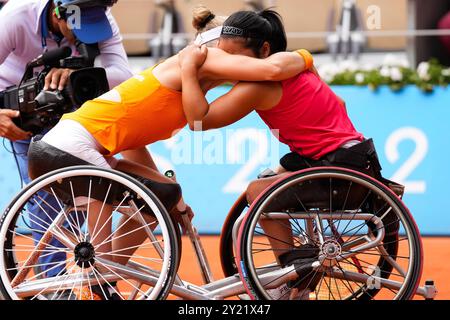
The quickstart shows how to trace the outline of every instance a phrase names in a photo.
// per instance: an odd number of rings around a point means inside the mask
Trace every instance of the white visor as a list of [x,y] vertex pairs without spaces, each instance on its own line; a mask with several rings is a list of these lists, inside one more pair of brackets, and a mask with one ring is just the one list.
[[219,39],[222,33],[223,26],[220,26],[213,29],[207,31],[198,35],[195,41],[195,44],[198,45],[203,45],[215,40]]

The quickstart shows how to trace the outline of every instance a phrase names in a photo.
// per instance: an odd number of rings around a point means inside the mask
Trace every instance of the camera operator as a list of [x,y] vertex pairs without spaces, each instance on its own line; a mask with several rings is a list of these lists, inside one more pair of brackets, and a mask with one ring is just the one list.
[[[80,26],[72,28],[66,20],[59,18],[55,10],[55,5],[52,0],[10,0],[0,13],[0,92],[11,85],[18,85],[25,70],[26,64],[44,52],[62,46],[71,45],[73,50],[76,38],[86,44],[99,43],[101,65],[106,71],[110,87],[114,87],[132,76],[117,24],[112,16],[101,4],[115,1],[91,0],[93,4],[99,3],[97,7],[81,8]],[[16,127],[12,121],[13,118],[18,116],[18,112],[7,110],[0,110],[0,136],[13,141],[23,140],[29,138],[29,134]],[[63,89],[71,72],[69,69],[53,69],[46,78],[46,89]],[[55,0],[56,3],[77,3],[73,0]]]
[[[107,8],[117,2],[117,0],[9,0],[0,11],[0,92],[13,85],[19,85],[26,68],[27,63],[45,52],[64,46],[70,46],[75,53],[75,44],[77,40],[88,45],[98,43],[100,64],[105,70],[110,87],[114,87],[128,79],[132,76],[118,26]],[[21,178],[26,183],[30,182],[28,174],[28,152],[31,134],[20,129],[14,124],[13,119],[19,116],[19,111],[7,110],[0,108],[0,136],[11,140]],[[73,69],[52,69],[45,80],[45,89],[56,90],[63,90]],[[154,165],[146,149],[129,152],[125,158],[147,165]],[[42,211],[42,202],[28,208],[31,215],[36,216],[39,221],[51,222],[50,217]],[[61,252],[59,257],[55,255],[42,258],[41,264],[54,265],[66,257]],[[59,207],[55,199],[48,194],[43,197],[43,202],[55,208]],[[64,267],[58,268],[49,268],[44,276],[51,277],[64,271]],[[62,15],[59,9],[61,4],[75,8],[72,13],[68,10]],[[33,230],[43,230],[42,225],[35,225],[31,222]],[[34,241],[39,241],[42,233],[33,234]],[[63,247],[59,242],[53,241],[52,246]],[[51,208],[48,212],[52,213]]]

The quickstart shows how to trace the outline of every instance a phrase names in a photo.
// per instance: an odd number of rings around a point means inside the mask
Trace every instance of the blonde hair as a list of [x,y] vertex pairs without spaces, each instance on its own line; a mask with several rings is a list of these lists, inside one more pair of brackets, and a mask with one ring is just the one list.
[[[194,8],[193,13],[193,17],[192,24],[194,28],[195,28],[197,32],[196,36],[202,33],[223,25],[227,17],[221,16],[216,16],[211,10],[204,6],[201,5]],[[209,46],[216,46],[218,41],[213,41],[207,44]]]

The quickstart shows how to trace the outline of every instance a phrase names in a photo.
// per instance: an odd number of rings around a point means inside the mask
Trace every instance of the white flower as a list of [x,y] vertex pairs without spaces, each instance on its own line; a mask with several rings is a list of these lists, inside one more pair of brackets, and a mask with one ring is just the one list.
[[382,65],[385,66],[398,66],[399,60],[395,55],[391,54],[387,54],[384,59]]
[[390,77],[391,75],[391,71],[389,67],[388,67],[385,66],[381,68],[380,72],[381,76],[386,77]]
[[390,76],[393,81],[397,81],[398,82],[403,80],[403,75],[400,69],[396,67],[392,68],[391,67],[391,71]]
[[318,71],[320,75],[326,82],[330,82],[333,81],[334,77],[339,73],[339,69],[336,64],[324,64],[326,65],[321,65],[318,69]]
[[359,84],[364,83],[365,79],[365,75],[361,73],[357,73],[355,76],[355,81]]
[[378,68],[373,64],[369,63],[362,65],[361,68],[362,71],[372,71]]
[[339,66],[341,72],[347,72],[345,71],[353,72],[357,71],[359,67],[357,62],[356,62],[353,60],[344,60],[346,61],[342,61]]
[[446,77],[449,77],[450,75],[450,68],[446,69],[443,69],[442,71],[442,75]]
[[429,73],[430,65],[428,62],[424,62],[420,63],[417,69],[417,72],[419,76],[422,80],[428,81],[431,80],[431,77]]
[[409,61],[405,58],[403,59],[401,59],[400,63],[400,67],[406,68],[410,68],[411,66]]
[[405,57],[403,57],[396,55],[391,54],[387,54],[384,59],[382,64],[383,66],[392,67],[398,67],[409,68],[410,66],[409,62],[408,61]]

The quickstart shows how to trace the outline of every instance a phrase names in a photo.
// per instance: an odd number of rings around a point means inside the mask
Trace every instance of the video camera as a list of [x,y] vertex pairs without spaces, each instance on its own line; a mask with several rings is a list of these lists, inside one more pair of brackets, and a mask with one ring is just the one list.
[[[95,57],[100,54],[97,44],[89,45],[77,41],[76,47],[81,56],[71,57],[72,51],[68,46],[49,51],[28,63],[22,80],[19,86],[13,86],[0,93],[0,108],[16,110],[21,114],[13,121],[20,128],[35,135],[40,134],[44,129],[54,127],[64,114],[74,111],[87,101],[97,98],[109,90],[109,86],[104,68],[94,68]],[[63,91],[43,90],[45,83],[45,78],[52,68],[67,68],[77,70],[71,73],[68,84]],[[44,65],[44,69],[35,77],[34,69]]]

